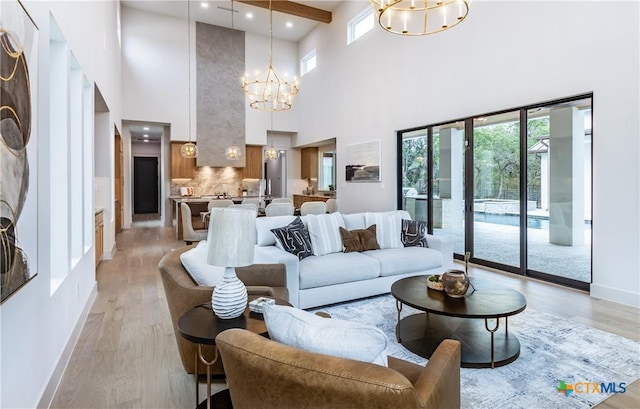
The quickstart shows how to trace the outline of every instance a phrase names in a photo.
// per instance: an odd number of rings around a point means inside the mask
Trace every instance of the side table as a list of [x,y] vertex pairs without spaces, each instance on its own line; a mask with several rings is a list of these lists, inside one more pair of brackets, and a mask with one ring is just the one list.
[[[228,389],[211,396],[211,366],[218,360],[218,350],[214,347],[214,356],[211,360],[207,360],[202,353],[202,345],[215,345],[215,339],[218,334],[230,328],[242,328],[258,334],[266,334],[267,330],[262,314],[258,314],[250,311],[248,306],[240,317],[230,320],[223,320],[216,317],[210,303],[194,306],[178,320],[178,330],[182,337],[199,345],[195,357],[195,369],[194,374],[197,409],[207,409],[228,408],[232,407]],[[200,403],[198,387],[198,364],[199,360],[207,367],[207,399]],[[287,301],[275,298],[277,305],[291,305]],[[256,296],[249,296],[249,301],[256,298]]]

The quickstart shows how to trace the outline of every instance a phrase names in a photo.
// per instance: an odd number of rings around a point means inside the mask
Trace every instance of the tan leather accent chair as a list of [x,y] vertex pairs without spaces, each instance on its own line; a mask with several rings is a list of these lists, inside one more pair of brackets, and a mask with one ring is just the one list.
[[[178,322],[182,315],[194,307],[211,301],[213,286],[198,286],[181,264],[180,255],[195,246],[186,246],[169,252],[161,259],[158,266],[162,280],[171,317],[178,348],[183,365],[187,373],[194,373],[197,345],[183,338],[179,333],[177,326]],[[256,264],[246,267],[236,267],[236,274],[246,287],[249,295],[264,296],[270,296],[288,301],[289,297],[286,285],[286,274],[284,264]],[[221,360],[219,359],[212,368],[212,374],[217,375],[224,374]],[[203,354],[210,360],[214,355],[213,346],[203,346]],[[199,374],[206,373],[206,367],[199,362]]]
[[347,359],[312,353],[284,345],[242,329],[230,329],[219,334],[216,340],[224,365],[231,398],[234,409],[261,409],[314,408],[351,409],[460,408],[460,341],[448,340],[443,341],[424,367],[389,356],[389,367]]

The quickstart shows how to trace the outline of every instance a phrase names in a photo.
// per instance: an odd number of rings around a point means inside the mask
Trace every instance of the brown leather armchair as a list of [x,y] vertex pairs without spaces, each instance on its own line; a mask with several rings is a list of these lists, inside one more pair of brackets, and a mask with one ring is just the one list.
[[[187,246],[172,251],[164,256],[160,261],[158,266],[163,283],[179,352],[185,369],[189,373],[194,373],[197,345],[183,338],[179,333],[177,325],[181,316],[195,306],[210,302],[213,290],[212,286],[199,286],[194,282],[181,263],[179,255],[195,246]],[[236,273],[240,280],[246,285],[249,295],[270,296],[288,301],[289,297],[286,285],[286,274],[284,264],[257,264],[245,267],[236,267]],[[212,368],[212,374],[219,375],[224,373],[221,361],[219,359]],[[213,346],[203,346],[203,354],[210,359],[214,356]],[[200,362],[199,373],[206,373],[206,367]]]
[[340,408],[385,409],[424,408],[460,408],[460,341],[448,340],[443,341],[424,367],[389,356],[389,368],[374,364],[317,354],[286,346],[245,330],[232,329],[219,334],[216,340],[224,365],[231,398],[234,409]]

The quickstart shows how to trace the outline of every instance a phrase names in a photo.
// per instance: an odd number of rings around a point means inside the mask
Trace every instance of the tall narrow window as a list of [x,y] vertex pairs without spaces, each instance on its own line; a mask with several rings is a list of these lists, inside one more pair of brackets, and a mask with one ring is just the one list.
[[313,49],[313,50],[304,56],[301,60],[301,74],[302,76],[316,68],[317,62],[316,49]]
[[349,22],[347,26],[347,44],[350,44],[372,29],[374,26],[374,20],[373,9],[370,7],[369,6],[352,19]]

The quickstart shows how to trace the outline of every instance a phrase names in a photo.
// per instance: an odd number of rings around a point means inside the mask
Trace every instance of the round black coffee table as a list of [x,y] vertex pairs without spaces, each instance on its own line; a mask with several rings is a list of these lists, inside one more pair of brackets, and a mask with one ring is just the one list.
[[[391,293],[396,299],[398,318],[396,333],[398,341],[409,350],[428,359],[442,341],[447,338],[461,341],[461,366],[473,368],[492,368],[509,364],[517,359],[520,353],[520,344],[516,336],[508,331],[508,317],[522,312],[526,307],[526,299],[521,293],[508,287],[486,280],[470,278],[476,292],[470,288],[464,298],[451,298],[443,292],[427,288],[426,283],[427,276],[415,276],[396,281],[391,288]],[[425,312],[411,315],[401,319],[400,314],[404,304]],[[501,317],[504,318],[504,331],[499,331]]]

